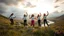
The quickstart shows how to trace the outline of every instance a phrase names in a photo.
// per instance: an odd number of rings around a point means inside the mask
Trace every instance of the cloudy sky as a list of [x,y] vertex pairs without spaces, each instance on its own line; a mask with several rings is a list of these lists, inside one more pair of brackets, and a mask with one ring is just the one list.
[[12,12],[13,14],[14,12],[15,16],[19,17],[23,17],[23,14],[26,12],[28,12],[28,14],[37,13],[46,13],[46,11],[49,11],[49,13],[57,12],[62,13],[60,12],[64,12],[64,6],[63,8],[64,4],[64,0],[0,0],[0,14],[4,15],[8,17]]

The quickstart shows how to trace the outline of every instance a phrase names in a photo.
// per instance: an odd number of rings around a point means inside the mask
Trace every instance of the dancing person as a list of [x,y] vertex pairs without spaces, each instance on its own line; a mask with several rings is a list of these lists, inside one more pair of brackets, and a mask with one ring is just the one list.
[[39,13],[37,17],[38,21],[38,25],[41,26],[41,12],[39,16]]
[[34,15],[33,13],[31,16],[31,26],[35,27],[34,26],[35,24],[34,18],[35,20]]
[[9,18],[10,18],[11,25],[15,24],[14,23],[14,17],[15,19],[14,13],[12,13]]
[[49,14],[48,10],[47,12],[47,16],[44,12],[43,20],[44,18],[44,27],[45,25],[46,23],[48,27],[49,26],[47,21],[47,17]]
[[26,14],[25,13],[23,18],[24,20],[24,26],[27,26],[27,18],[28,14],[27,11]]

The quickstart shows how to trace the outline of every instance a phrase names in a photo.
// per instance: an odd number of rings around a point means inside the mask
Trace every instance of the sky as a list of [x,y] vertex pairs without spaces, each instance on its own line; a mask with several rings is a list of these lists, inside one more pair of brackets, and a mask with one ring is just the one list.
[[22,15],[25,14],[26,11],[28,14],[38,13],[42,13],[42,14],[47,12],[48,10],[50,14],[56,12],[60,13],[64,13],[64,6],[63,8],[64,4],[64,0],[0,0],[0,14],[4,15],[8,17],[10,17],[8,16],[12,13],[15,13],[13,14],[19,18],[20,16],[20,18],[24,16]]

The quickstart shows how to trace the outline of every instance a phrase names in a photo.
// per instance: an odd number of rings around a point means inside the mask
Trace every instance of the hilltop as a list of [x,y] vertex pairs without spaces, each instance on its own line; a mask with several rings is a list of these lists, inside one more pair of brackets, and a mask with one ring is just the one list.
[[[17,26],[9,25],[7,24],[10,24],[10,22],[8,18],[4,16],[0,15],[0,36],[54,36],[55,32],[58,33],[59,31],[59,30],[64,33],[64,20],[55,20],[56,22],[55,23],[50,25],[50,27],[41,27],[41,28],[37,26],[33,27],[29,26],[27,27],[21,26],[23,25],[18,26],[17,24]],[[6,23],[7,25],[5,25]],[[61,16],[60,15],[60,17],[61,17]],[[62,16],[62,18],[63,18],[63,17]],[[57,17],[57,19],[58,19],[58,18]],[[19,21],[19,20],[18,19],[18,21]],[[62,34],[62,36],[63,36],[63,35]]]

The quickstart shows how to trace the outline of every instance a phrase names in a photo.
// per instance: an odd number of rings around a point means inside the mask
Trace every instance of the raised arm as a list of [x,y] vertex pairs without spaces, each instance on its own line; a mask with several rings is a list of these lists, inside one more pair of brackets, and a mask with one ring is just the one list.
[[26,12],[27,17],[28,15],[28,13]]
[[10,18],[12,16],[7,17]]
[[47,10],[47,15],[48,17],[49,13]]
[[42,15],[40,12],[40,17]]
[[29,19],[31,19],[31,16],[29,14]]
[[16,18],[16,16],[13,17]]
[[10,18],[12,15],[12,14],[8,17]]

